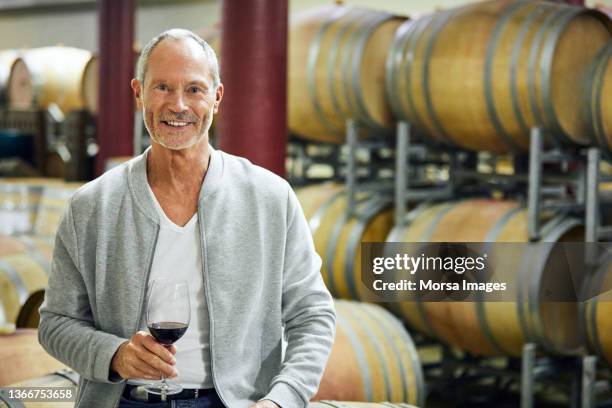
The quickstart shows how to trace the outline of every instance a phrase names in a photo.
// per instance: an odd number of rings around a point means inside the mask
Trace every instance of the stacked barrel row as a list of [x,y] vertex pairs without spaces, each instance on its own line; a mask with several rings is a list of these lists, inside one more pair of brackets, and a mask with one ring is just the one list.
[[[572,287],[572,274],[554,263],[558,256],[551,245],[543,258],[517,246],[515,257],[508,257],[507,251],[496,262],[496,276],[502,281],[517,282],[516,300],[465,302],[396,301],[384,304],[415,330],[477,355],[497,355],[520,356],[524,343],[535,342],[548,351],[560,355],[575,355],[590,349],[612,365],[612,296],[612,257],[604,262],[596,274],[587,280],[591,293],[600,294],[583,303],[545,301],[545,293],[552,283],[564,283]],[[347,214],[348,200],[345,189],[339,185],[329,183],[302,188],[297,192],[313,235],[315,247],[323,259],[322,272],[324,280],[334,297],[362,300],[370,299],[362,282],[361,242],[490,242],[529,243],[527,211],[523,204],[513,200],[471,199],[442,203],[422,203],[410,211],[405,225],[393,228],[393,210],[390,202],[369,193],[359,193],[354,213]],[[584,242],[584,229],[581,221],[564,213],[549,212],[543,218],[542,242]],[[495,260],[495,248],[491,247],[490,254],[491,261]]]
[[0,233],[0,327],[9,324],[15,324],[19,327],[38,327],[38,307],[42,301],[43,291],[47,284],[48,276],[50,272],[53,246],[56,231],[69,198],[80,184],[48,179],[0,179],[0,225],[2,229]]
[[74,110],[86,109],[93,113],[97,112],[98,78],[98,61],[96,56],[87,50],[69,47],[56,46],[19,50],[5,50],[0,52],[0,105],[10,109],[48,109],[52,104],[58,107],[64,115]]
[[429,142],[477,150],[500,152],[526,151],[531,127],[547,129],[555,142],[576,145],[600,145],[608,152],[612,138],[612,114],[610,109],[612,86],[611,50],[612,24],[608,16],[595,10],[540,1],[507,1],[491,0],[435,13],[412,20],[378,11],[356,9],[344,6],[330,6],[299,15],[292,21],[289,52],[289,126],[294,133],[316,141],[344,143],[346,119],[352,118],[370,132],[391,132],[398,120],[408,120]]

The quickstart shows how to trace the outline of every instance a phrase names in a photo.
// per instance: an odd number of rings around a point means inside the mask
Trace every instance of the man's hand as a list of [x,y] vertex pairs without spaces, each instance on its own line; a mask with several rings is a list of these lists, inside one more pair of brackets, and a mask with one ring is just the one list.
[[281,408],[280,406],[273,402],[269,400],[262,400],[251,406],[250,408]]
[[176,354],[176,347],[173,345],[167,348],[160,344],[148,333],[144,331],[139,331],[127,342],[123,343],[119,348],[113,357],[110,368],[124,379],[161,379],[161,372],[168,378],[175,377],[178,373],[174,367],[176,360],[173,355]]

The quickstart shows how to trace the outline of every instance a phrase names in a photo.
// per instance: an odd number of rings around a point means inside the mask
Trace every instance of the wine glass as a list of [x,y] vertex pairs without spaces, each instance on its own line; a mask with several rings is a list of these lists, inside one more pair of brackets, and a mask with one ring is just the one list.
[[[147,310],[147,325],[151,334],[159,343],[168,348],[185,334],[189,324],[191,311],[190,306],[188,286],[186,281],[174,281],[167,279],[157,279],[152,281],[148,297]],[[183,389],[179,384],[168,383],[162,372],[161,381],[144,387],[147,392],[161,396],[163,401],[169,395],[180,393]]]

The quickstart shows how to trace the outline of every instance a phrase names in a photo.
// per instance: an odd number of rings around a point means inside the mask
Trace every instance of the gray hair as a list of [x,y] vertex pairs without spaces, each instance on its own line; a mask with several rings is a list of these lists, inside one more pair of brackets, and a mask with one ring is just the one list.
[[213,83],[215,89],[220,83],[219,65],[216,53],[208,43],[196,34],[188,30],[182,29],[174,28],[163,32],[151,40],[143,49],[138,59],[137,68],[137,73],[136,77],[141,84],[144,84],[144,81],[147,70],[149,56],[156,46],[162,41],[166,39],[171,39],[175,40],[184,39],[192,39],[198,43],[203,49],[210,64],[210,68],[212,73]]

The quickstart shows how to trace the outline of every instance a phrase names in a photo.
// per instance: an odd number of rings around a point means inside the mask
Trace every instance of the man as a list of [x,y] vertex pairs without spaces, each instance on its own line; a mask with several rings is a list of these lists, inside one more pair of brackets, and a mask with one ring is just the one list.
[[[305,407],[317,389],[334,338],[335,316],[332,300],[320,277],[320,259],[316,253],[308,227],[295,195],[285,180],[245,160],[214,149],[208,144],[208,130],[223,96],[216,57],[209,45],[189,31],[173,29],[154,38],[143,50],[132,86],[138,106],[142,111],[153,144],[147,152],[82,187],[72,198],[58,231],[49,285],[41,312],[39,340],[48,352],[81,374],[77,402],[78,407],[178,406],[284,408]],[[146,331],[144,315],[147,284],[154,277],[174,278],[188,275],[191,294],[191,323],[184,337],[190,347],[163,348]],[[162,404],[157,396],[140,394],[138,384],[160,378],[160,374],[177,378],[186,390]],[[283,332],[287,342],[283,351]]]

